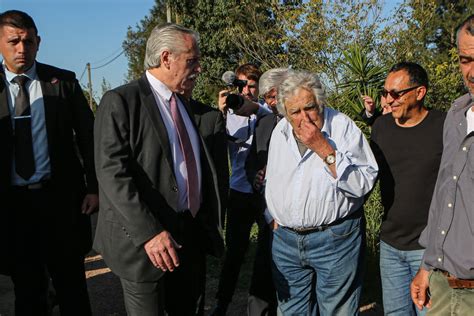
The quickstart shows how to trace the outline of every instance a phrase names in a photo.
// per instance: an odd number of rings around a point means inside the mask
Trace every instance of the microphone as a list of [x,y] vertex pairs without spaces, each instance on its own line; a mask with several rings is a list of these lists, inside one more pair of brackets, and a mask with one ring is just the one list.
[[233,86],[235,81],[236,77],[235,73],[232,71],[225,71],[222,76],[222,80],[225,84],[229,86]]
[[232,87],[230,86],[237,87],[238,87],[240,92],[247,84],[247,80],[240,80],[236,78],[236,74],[232,71],[226,71],[222,76],[222,80],[227,86]]

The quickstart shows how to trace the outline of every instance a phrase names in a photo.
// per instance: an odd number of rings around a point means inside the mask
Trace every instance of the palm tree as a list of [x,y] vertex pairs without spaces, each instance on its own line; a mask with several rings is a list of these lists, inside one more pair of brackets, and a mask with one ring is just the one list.
[[377,108],[380,108],[380,92],[387,71],[386,66],[376,65],[373,59],[371,59],[367,50],[354,43],[347,51],[343,52],[343,57],[342,63],[346,79],[341,82],[338,87],[341,92],[337,99],[340,109],[352,117],[357,119],[361,119],[360,114],[364,108],[364,105],[360,95],[368,95],[374,100]]

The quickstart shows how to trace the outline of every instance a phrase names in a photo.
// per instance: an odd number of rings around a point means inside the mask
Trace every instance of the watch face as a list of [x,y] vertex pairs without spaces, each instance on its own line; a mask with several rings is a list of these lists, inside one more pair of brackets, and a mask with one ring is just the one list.
[[335,163],[335,156],[332,154],[328,155],[325,159],[325,162],[330,165],[334,163]]

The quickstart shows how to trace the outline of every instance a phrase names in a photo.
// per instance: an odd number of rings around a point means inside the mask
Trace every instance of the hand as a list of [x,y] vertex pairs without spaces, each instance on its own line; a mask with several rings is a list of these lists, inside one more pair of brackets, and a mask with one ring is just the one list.
[[[294,130],[297,138],[304,144],[319,156],[323,160],[330,154],[335,152],[335,150],[324,136],[321,131],[323,124],[322,118],[319,114],[316,120],[312,121],[305,111],[301,111],[303,117],[299,124]],[[337,178],[336,165],[335,163],[328,166],[331,173],[334,178]]]
[[81,208],[82,214],[89,215],[93,213],[98,210],[99,203],[99,199],[97,194],[87,194],[84,198]]
[[261,189],[265,178],[266,166],[264,168],[258,171],[254,179],[253,183],[253,187],[258,193]]
[[145,243],[144,247],[147,254],[149,258],[155,267],[160,269],[165,272],[168,271],[172,272],[173,270],[179,266],[179,259],[177,253],[177,249],[181,249],[181,245],[177,244],[170,234],[166,231],[163,231],[157,235],[147,242]]
[[271,230],[274,231],[278,228],[279,225],[278,224],[275,220],[272,220],[269,224]]
[[260,106],[258,103],[251,100],[241,95],[244,99],[244,103],[239,109],[235,111],[235,114],[241,116],[247,116],[247,117],[258,112]]
[[421,311],[424,305],[428,308],[431,307],[431,298],[427,295],[429,288],[429,274],[430,272],[422,268],[421,267],[412,281],[410,287],[410,291],[412,300],[416,307]]
[[320,129],[322,128],[322,121],[320,115],[318,115],[316,120],[314,121],[310,119],[306,112],[302,111],[303,117],[299,123],[299,125],[295,127],[294,131],[298,139],[305,145],[316,153],[323,159],[330,153],[334,152],[334,150],[328,142],[322,133]]
[[227,107],[225,102],[228,95],[230,91],[228,90],[221,90],[218,95],[218,107],[220,111],[224,114],[227,112]]
[[366,111],[372,115],[375,113],[375,103],[371,97],[366,95],[362,95],[361,97],[363,101],[364,105]]

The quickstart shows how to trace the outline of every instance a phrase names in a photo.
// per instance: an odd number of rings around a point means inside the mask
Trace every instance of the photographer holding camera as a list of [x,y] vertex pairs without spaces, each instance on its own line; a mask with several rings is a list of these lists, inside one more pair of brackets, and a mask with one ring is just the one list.
[[223,80],[229,87],[238,88],[239,94],[233,94],[227,89],[219,92],[219,108],[226,117],[226,129],[228,137],[228,146],[232,170],[228,203],[226,231],[226,252],[221,272],[217,294],[217,304],[211,315],[225,315],[228,305],[232,299],[242,263],[249,244],[249,238],[252,225],[261,215],[261,206],[258,194],[254,193],[252,186],[247,179],[245,168],[245,163],[253,138],[257,118],[270,113],[269,107],[258,103],[258,82],[262,73],[257,66],[250,64],[245,64],[238,67],[234,73],[226,72],[223,76]]

